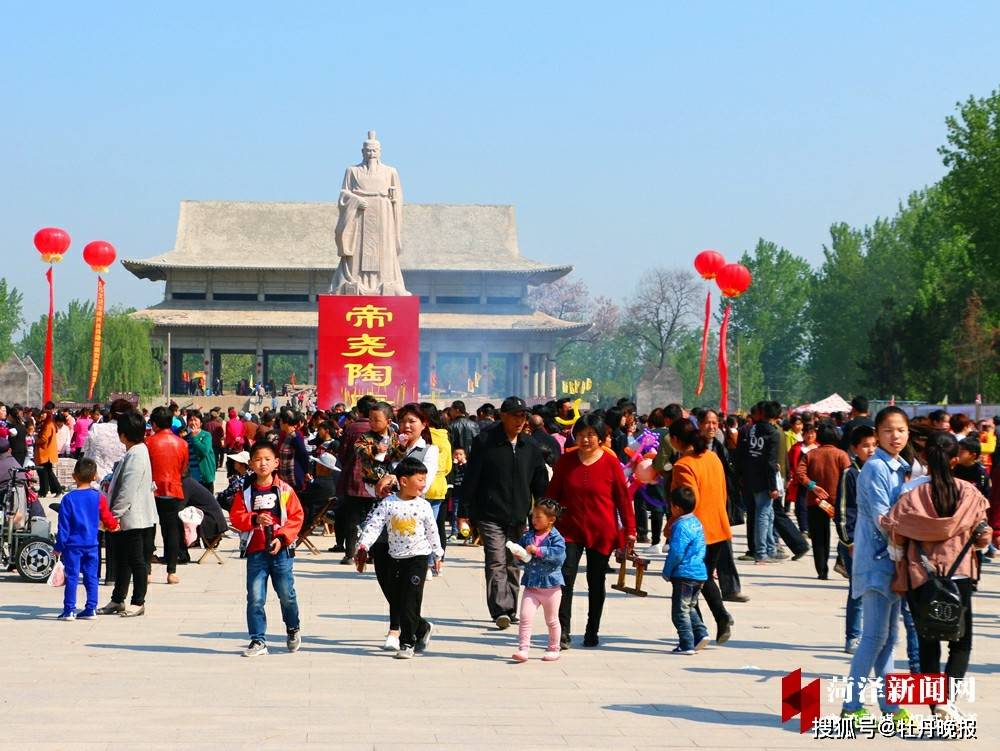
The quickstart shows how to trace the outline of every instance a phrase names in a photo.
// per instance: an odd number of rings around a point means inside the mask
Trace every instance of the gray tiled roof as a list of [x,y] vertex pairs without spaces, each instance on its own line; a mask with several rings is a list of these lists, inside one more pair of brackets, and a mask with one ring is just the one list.
[[[141,260],[127,259],[122,263],[137,275],[146,276],[150,271],[175,267],[289,269],[335,269],[338,263],[334,239],[338,211],[335,203],[279,203],[208,201],[181,201],[175,247],[166,253]],[[402,270],[407,271],[493,271],[529,273],[548,272],[568,273],[570,266],[548,265],[522,257],[518,245],[514,206],[499,205],[406,204],[404,208]]]
[[[173,327],[272,328],[318,328],[318,311],[301,306],[296,309],[264,310],[242,309],[236,310],[218,307],[173,307],[171,303],[162,303],[156,306],[135,312],[134,316],[152,321],[157,325]],[[421,313],[419,325],[422,330],[490,330],[494,331],[525,330],[571,332],[585,330],[590,325],[557,319],[544,313],[536,312],[513,314],[475,313]]]

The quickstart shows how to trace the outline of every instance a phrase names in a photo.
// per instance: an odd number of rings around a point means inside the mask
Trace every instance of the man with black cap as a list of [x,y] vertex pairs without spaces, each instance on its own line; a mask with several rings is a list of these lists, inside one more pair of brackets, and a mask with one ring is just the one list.
[[523,533],[533,498],[540,499],[549,483],[540,447],[523,433],[528,414],[527,406],[521,398],[512,395],[503,401],[500,410],[500,422],[482,431],[472,442],[463,485],[463,501],[470,504],[470,517],[478,526],[484,548],[488,610],[498,629],[503,630],[516,621],[518,573],[511,555],[505,546],[508,541],[517,541]]

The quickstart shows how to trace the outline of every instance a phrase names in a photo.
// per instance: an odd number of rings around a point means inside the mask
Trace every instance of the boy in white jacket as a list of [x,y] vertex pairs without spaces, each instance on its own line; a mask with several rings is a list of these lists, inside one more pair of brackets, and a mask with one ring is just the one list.
[[427,483],[428,469],[421,461],[407,456],[393,469],[399,485],[398,491],[382,500],[369,516],[361,533],[355,561],[359,572],[363,572],[368,558],[368,549],[378,538],[384,527],[387,533],[390,559],[394,568],[391,578],[394,583],[392,607],[398,612],[400,625],[400,646],[395,658],[408,659],[427,648],[434,630],[433,624],[422,617],[421,609],[428,555],[434,555],[434,570],[440,573],[443,553],[436,519],[430,504],[421,497]]

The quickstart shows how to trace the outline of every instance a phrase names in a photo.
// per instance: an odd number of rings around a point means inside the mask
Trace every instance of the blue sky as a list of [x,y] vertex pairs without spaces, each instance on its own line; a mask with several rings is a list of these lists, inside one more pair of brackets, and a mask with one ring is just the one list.
[[[517,207],[522,253],[537,260],[572,264],[595,293],[621,298],[646,266],[687,266],[698,250],[712,246],[733,257],[765,236],[818,263],[831,222],[865,224],[891,213],[907,193],[937,180],[943,171],[936,149],[944,140],[944,120],[959,99],[988,94],[1000,81],[997,3],[635,3],[259,3],[227,2],[9,4],[0,33],[3,114],[0,121],[0,246],[4,277],[25,292],[27,319],[44,312],[43,268],[30,241],[37,227],[62,225],[75,239],[69,256],[57,270],[58,301],[93,295],[94,279],[79,255],[87,240],[108,239],[124,257],[142,258],[172,247],[180,199],[333,201],[345,166],[356,161],[366,129],[378,130],[386,162],[400,169],[408,202],[509,203]],[[119,266],[108,275],[109,302],[140,306],[160,300],[159,286],[135,279]]]

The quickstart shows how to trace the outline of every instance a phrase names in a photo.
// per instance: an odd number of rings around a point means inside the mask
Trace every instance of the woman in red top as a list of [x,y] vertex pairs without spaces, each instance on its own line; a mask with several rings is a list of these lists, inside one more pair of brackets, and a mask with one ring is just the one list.
[[598,634],[606,593],[606,574],[611,553],[619,543],[619,518],[624,527],[628,542],[633,543],[636,538],[634,510],[628,495],[623,471],[615,455],[602,447],[610,430],[599,415],[590,414],[580,418],[572,428],[576,449],[565,453],[557,463],[545,496],[557,501],[564,509],[555,526],[566,540],[566,559],[562,569],[565,582],[559,616],[562,630],[561,649],[569,649],[573,589],[581,557],[585,550],[587,555],[588,618],[583,645],[590,648],[599,645]]

